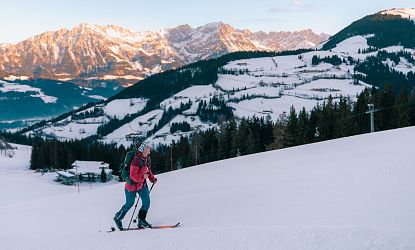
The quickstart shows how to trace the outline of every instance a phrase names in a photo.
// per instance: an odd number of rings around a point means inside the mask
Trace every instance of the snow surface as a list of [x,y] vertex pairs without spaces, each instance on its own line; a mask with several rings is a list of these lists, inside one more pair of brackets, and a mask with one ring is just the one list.
[[92,161],[83,161],[77,160],[71,165],[75,167],[71,169],[71,171],[75,171],[74,170],[79,173],[91,173],[100,174],[103,167],[105,170],[109,169],[109,164],[104,162]]
[[6,80],[12,81],[19,80],[28,80],[31,78],[27,76],[17,76],[11,75],[3,78]]
[[[196,113],[198,105],[200,101],[204,101],[209,102],[209,99],[216,95],[216,96],[223,95],[223,93],[219,91],[215,91],[217,92],[208,92],[202,93],[198,92],[202,95],[197,96],[196,94],[195,94],[187,96],[178,96],[174,95],[173,97],[165,99],[165,100],[160,103],[160,107],[167,111],[170,108],[174,109],[178,109],[180,108],[182,104],[188,104],[186,103],[192,102],[192,104],[191,111],[186,111],[184,112]],[[208,85],[209,89],[215,89],[210,85]]]
[[204,98],[211,96],[215,93],[216,89],[210,85],[204,85],[200,86],[193,86],[186,89],[174,95],[174,97],[189,97],[187,98],[196,97],[206,97]]
[[358,50],[366,49],[370,48],[369,47],[367,43],[367,39],[363,36],[354,36],[344,40],[336,45],[336,47],[332,49],[332,51],[337,52],[343,52],[347,54],[358,54]]
[[53,137],[63,141],[75,139],[82,139],[92,135],[95,135],[99,126],[108,121],[108,118],[104,117],[100,117],[96,118],[89,118],[72,122],[67,122],[63,121],[62,124],[57,124],[53,126],[48,126],[41,129],[42,133],[47,136]]
[[173,140],[177,142],[179,141],[181,136],[185,136],[189,137],[194,131],[184,132],[178,131],[174,133],[170,133],[171,124],[175,123],[179,123],[186,122],[196,131],[203,131],[207,130],[213,126],[212,124],[203,123],[198,116],[188,116],[178,115],[173,119],[166,125],[149,138],[148,139],[154,145],[162,144],[169,145],[171,144]]
[[113,75],[106,75],[103,77],[99,79],[110,80],[119,79],[121,78],[129,80],[140,80],[144,79],[141,77],[130,75],[123,75],[119,76]]
[[279,120],[280,116],[284,114],[288,115],[291,107],[293,105],[297,112],[304,107],[306,111],[310,111],[319,102],[315,100],[299,98],[292,96],[285,95],[280,98],[274,99],[261,98],[257,98],[250,100],[245,100],[238,103],[230,103],[231,107],[235,108],[234,114],[239,117],[254,117],[252,116],[261,117],[265,117],[269,115],[273,120]]
[[[18,148],[13,158],[10,158],[0,154],[0,190],[1,188],[0,211],[10,205],[17,204],[30,207],[30,203],[37,201],[44,201],[51,197],[66,195],[67,193],[77,192],[77,188],[74,186],[66,186],[53,182],[56,178],[56,172],[45,173],[43,174],[29,170],[30,162],[31,147],[29,146],[11,144]],[[93,188],[89,183],[81,183],[80,188],[81,191],[88,191],[97,187],[102,187],[115,184],[115,181],[110,181],[106,183],[95,183]],[[0,249],[7,249],[9,248],[2,245]],[[0,214],[0,220],[3,226],[3,219]],[[29,247],[27,246],[20,248],[25,250]]]
[[[415,249],[415,197],[412,192],[415,187],[415,167],[413,160],[412,144],[415,139],[415,127],[406,128],[346,138],[220,161],[158,175],[158,182],[151,193],[152,201],[148,220],[156,225],[181,222],[182,226],[175,229],[104,233],[113,224],[112,217],[124,202],[123,184],[112,184],[90,189],[83,186],[78,194],[75,187],[59,185],[48,181],[39,174],[24,170],[28,164],[29,148],[19,146],[18,157],[12,159],[0,157],[0,219],[2,226],[0,233],[1,249],[8,249],[203,249],[387,249]],[[125,225],[132,214],[131,210],[124,219]]]
[[364,85],[354,85],[353,80],[347,79],[318,79],[320,80],[313,81],[308,84],[294,88],[293,90],[289,90],[285,91],[285,94],[290,94],[301,97],[301,95],[308,96],[312,96],[318,98],[328,98],[330,94],[333,98],[337,98],[341,95],[344,97],[348,97],[352,99],[354,98],[364,90],[366,86]]
[[[40,176],[40,174],[35,174],[31,171],[28,171],[30,164],[31,147],[27,146],[11,144],[18,147],[13,158],[10,158],[0,154],[0,190],[1,188],[0,210],[3,210],[7,205],[18,204],[26,204],[38,199],[44,199],[54,195],[67,193],[61,186],[51,184],[50,176]],[[5,221],[5,217],[0,219],[2,226]],[[7,247],[1,246],[2,249],[7,249]]]
[[88,95],[88,97],[100,100],[105,100],[108,98],[98,95]]
[[28,92],[35,92],[36,94],[29,95],[32,97],[37,97],[41,98],[44,103],[56,103],[57,99],[56,97],[50,96],[44,94],[41,89],[29,86],[29,85],[20,84],[3,81],[0,80],[0,92],[23,92],[21,93]]
[[394,8],[394,9],[383,11],[382,10],[381,14],[388,15],[398,15],[402,17],[402,18],[411,19],[415,19],[415,8]]
[[133,114],[143,110],[147,102],[147,100],[140,98],[132,98],[130,99],[117,99],[112,101],[105,105],[104,110],[105,113],[110,116],[120,119],[124,118],[127,114]]
[[127,147],[131,145],[133,141],[127,141],[126,135],[133,134],[143,134],[143,135],[153,129],[157,125],[161,118],[164,111],[160,109],[156,109],[136,118],[132,121],[126,124],[115,130],[104,138],[103,141],[107,143],[115,143],[118,145],[123,145]]

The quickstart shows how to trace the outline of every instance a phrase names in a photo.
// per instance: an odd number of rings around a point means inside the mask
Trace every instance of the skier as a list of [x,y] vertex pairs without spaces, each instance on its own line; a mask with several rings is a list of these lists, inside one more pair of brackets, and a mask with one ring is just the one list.
[[142,206],[139,211],[138,218],[138,227],[143,228],[148,228],[152,225],[146,221],[146,216],[150,206],[150,198],[148,186],[146,180],[149,179],[151,183],[157,182],[157,178],[153,174],[151,170],[151,163],[150,152],[151,148],[148,142],[144,141],[140,146],[137,151],[130,165],[130,175],[131,183],[125,182],[125,194],[126,202],[119,211],[115,214],[114,219],[116,225],[119,230],[123,230],[122,220],[133,205],[136,197],[137,192],[141,198],[142,202]]

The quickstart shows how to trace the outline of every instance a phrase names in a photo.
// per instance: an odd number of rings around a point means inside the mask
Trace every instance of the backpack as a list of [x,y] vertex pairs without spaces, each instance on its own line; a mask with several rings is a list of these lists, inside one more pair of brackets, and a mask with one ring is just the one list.
[[[130,177],[130,167],[131,163],[134,158],[137,151],[138,150],[132,150],[128,152],[127,152],[123,162],[120,163],[120,170],[122,180],[126,182],[131,185],[136,184]],[[140,159],[140,163],[139,165],[140,167],[144,165],[145,162],[144,161]],[[147,156],[146,163],[148,163],[150,162],[150,158],[148,157]]]
[[123,160],[120,164],[120,175],[121,179],[131,185],[135,183],[130,179],[130,165],[136,153],[136,150],[132,150],[128,152],[127,152],[124,158],[124,162]]

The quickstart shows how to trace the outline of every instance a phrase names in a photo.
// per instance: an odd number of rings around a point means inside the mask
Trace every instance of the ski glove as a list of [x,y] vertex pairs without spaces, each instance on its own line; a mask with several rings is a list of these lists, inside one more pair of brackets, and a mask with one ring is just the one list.
[[155,176],[152,181],[150,180],[152,183],[156,183],[157,182],[157,178]]

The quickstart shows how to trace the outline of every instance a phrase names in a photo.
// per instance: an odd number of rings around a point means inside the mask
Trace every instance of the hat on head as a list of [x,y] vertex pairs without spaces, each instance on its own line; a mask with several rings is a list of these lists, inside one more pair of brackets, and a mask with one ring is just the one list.
[[143,141],[140,146],[139,145],[138,151],[143,152],[146,147],[149,146],[149,142],[147,141]]
[[133,142],[133,145],[136,150],[138,150],[141,145],[145,140],[145,138],[141,137],[137,138],[135,138]]

